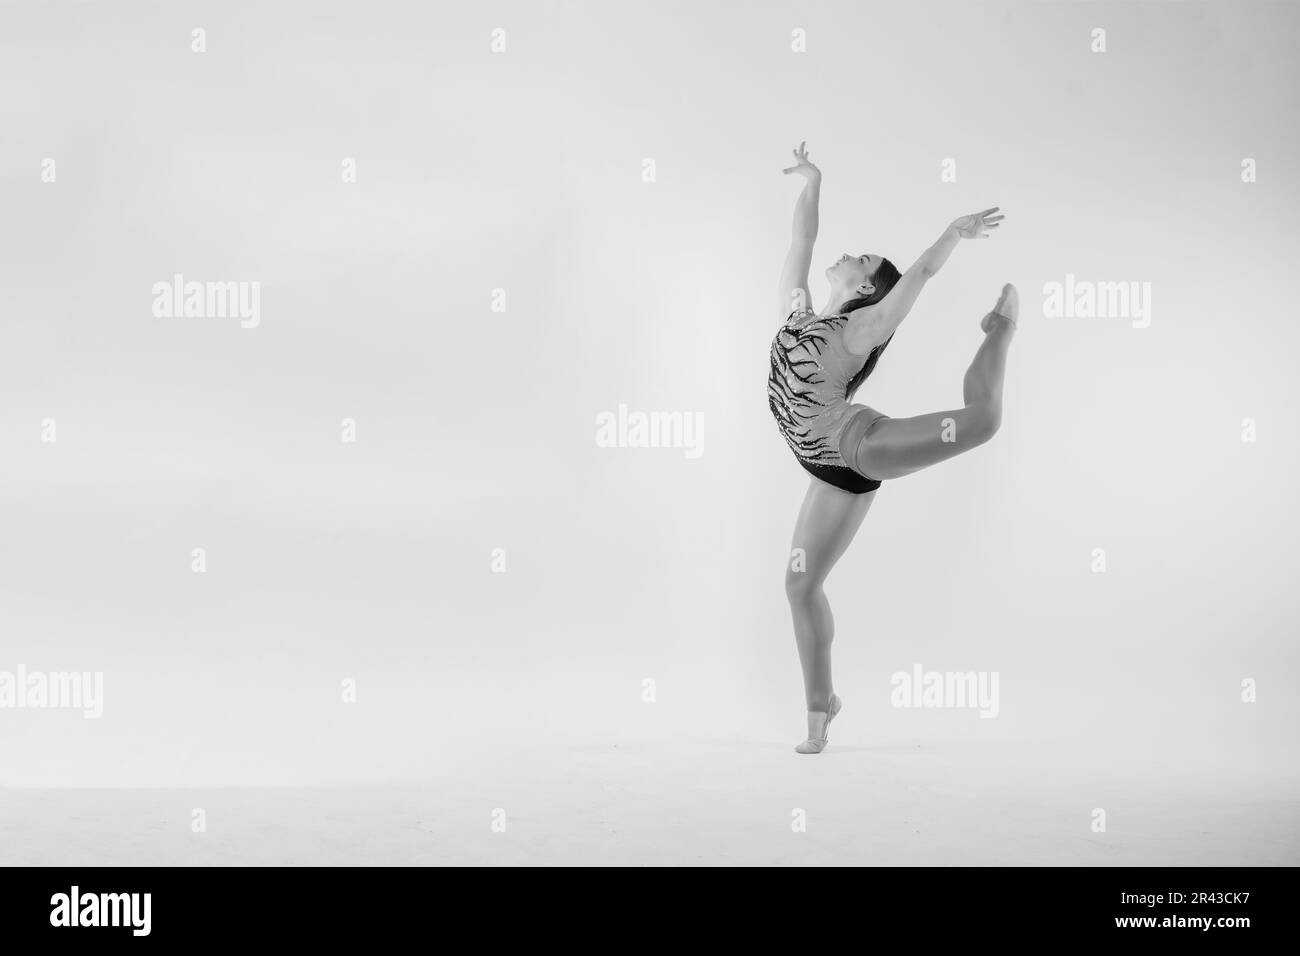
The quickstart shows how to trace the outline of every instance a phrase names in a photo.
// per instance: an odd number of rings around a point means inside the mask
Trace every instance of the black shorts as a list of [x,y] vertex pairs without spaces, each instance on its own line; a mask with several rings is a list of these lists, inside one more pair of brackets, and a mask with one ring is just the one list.
[[798,459],[804,469],[814,476],[834,486],[855,494],[862,494],[874,491],[880,487],[881,481],[868,478],[845,466],[820,465]]

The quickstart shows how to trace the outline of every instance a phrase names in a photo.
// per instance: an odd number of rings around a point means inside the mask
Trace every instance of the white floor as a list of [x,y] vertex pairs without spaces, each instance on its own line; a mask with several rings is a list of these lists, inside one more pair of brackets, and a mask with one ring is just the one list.
[[[8,865],[524,865],[547,864],[685,865],[708,864],[1023,865],[1294,865],[1300,862],[1295,786],[1266,782],[1239,767],[1217,776],[1186,765],[1113,766],[1107,770],[1052,756],[1054,749],[1010,742],[932,741],[854,745],[848,735],[820,757],[797,757],[785,740],[648,739],[619,743],[483,737],[443,756],[427,784],[305,789],[7,789],[0,792],[0,863]],[[190,830],[194,807],[206,811],[206,833]],[[1106,833],[1091,831],[1094,807],[1106,810]],[[791,829],[798,809],[806,814],[806,833]],[[505,832],[491,828],[496,810],[504,811]]]

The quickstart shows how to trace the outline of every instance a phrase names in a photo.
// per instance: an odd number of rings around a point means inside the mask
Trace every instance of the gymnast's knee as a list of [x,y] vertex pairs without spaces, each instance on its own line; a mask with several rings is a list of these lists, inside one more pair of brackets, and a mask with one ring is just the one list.
[[800,604],[808,602],[820,592],[823,582],[821,577],[807,570],[799,570],[788,566],[785,577],[785,589],[787,597],[791,604]]
[[969,407],[970,416],[967,426],[967,436],[972,446],[984,444],[993,438],[1001,427],[1002,415],[1001,403],[995,402],[987,402]]

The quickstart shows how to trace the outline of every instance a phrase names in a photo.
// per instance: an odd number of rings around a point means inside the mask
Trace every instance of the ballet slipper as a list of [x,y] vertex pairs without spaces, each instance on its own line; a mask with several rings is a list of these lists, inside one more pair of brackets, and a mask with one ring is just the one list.
[[[795,748],[796,752],[802,754],[816,754],[821,753],[828,741],[828,731],[830,723],[839,712],[842,706],[842,702],[838,696],[832,694],[828,712],[825,712],[825,717],[820,736],[808,739]],[[822,713],[814,710],[813,714]]]
[[1015,286],[1009,283],[1004,286],[994,309],[981,320],[981,330],[987,333],[993,328],[989,320],[1000,318],[1006,321],[1012,330],[1018,329],[1019,294]]

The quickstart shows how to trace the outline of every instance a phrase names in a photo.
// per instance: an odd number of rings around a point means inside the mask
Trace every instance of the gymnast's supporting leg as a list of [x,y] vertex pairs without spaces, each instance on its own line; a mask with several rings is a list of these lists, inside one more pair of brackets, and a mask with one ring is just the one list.
[[804,680],[808,722],[808,740],[798,748],[801,753],[817,753],[824,745],[826,725],[838,706],[838,698],[834,697],[831,670],[831,646],[835,624],[823,585],[830,571],[852,541],[875,497],[875,492],[854,494],[813,478],[798,516],[792,543],[792,554],[787,563],[786,586]]
[[964,408],[908,418],[883,418],[873,424],[863,437],[856,452],[855,465],[862,474],[878,480],[899,478],[974,448],[991,439],[1001,425],[1003,382],[1007,355],[1018,317],[1018,295],[1014,286],[1007,284],[995,306],[980,322],[986,336],[966,374],[963,385]]

